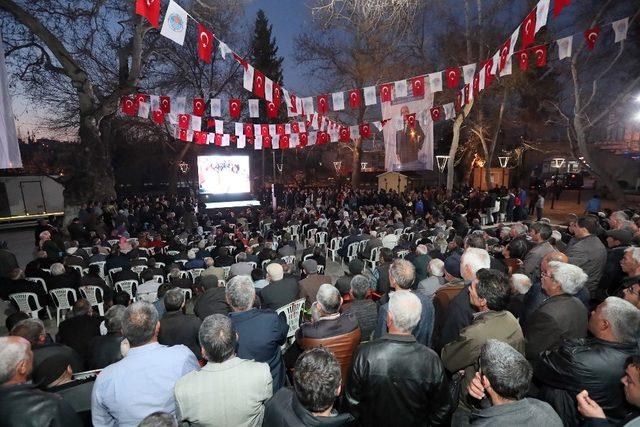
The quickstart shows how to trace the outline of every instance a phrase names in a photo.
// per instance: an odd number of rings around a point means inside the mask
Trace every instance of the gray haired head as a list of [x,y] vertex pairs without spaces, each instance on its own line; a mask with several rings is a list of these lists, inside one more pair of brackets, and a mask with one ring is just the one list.
[[486,376],[490,383],[493,390],[502,398],[519,400],[523,398],[527,393],[532,376],[532,369],[529,363],[523,355],[506,343],[493,339],[489,339],[484,345],[481,350],[480,365],[482,375]]
[[334,314],[338,312],[340,308],[342,301],[340,293],[336,287],[330,284],[322,284],[318,290],[316,297],[318,303],[326,314]]
[[127,307],[123,316],[122,325],[123,334],[128,340],[132,348],[149,343],[153,339],[158,321],[159,316],[155,307],[150,303],[142,301],[138,301]]
[[404,289],[410,289],[413,284],[415,277],[415,266],[410,262],[403,259],[395,259],[389,268],[389,277],[399,288]]
[[253,305],[255,297],[255,290],[253,282],[250,276],[244,275],[237,275],[228,281],[225,292],[227,301],[234,311],[245,311],[250,309]]
[[611,326],[611,332],[617,338],[619,342],[635,342],[640,332],[640,311],[631,303],[621,298],[611,296],[605,299],[601,308],[601,316],[608,321]]
[[209,361],[215,363],[221,363],[228,359],[235,353],[236,343],[236,333],[229,317],[221,314],[213,314],[205,318],[200,327],[198,336],[201,345],[204,350],[203,356]]
[[405,333],[410,333],[420,320],[422,311],[422,304],[419,298],[411,292],[401,291],[397,291],[390,294],[388,309],[393,321],[393,325],[398,329]]
[[10,336],[8,337],[0,337],[0,385],[7,383],[16,373],[16,369],[21,362],[29,358],[30,342],[21,337]]
[[126,309],[123,305],[115,305],[110,307],[105,314],[105,325],[109,333],[121,332],[122,328],[122,323]]
[[356,275],[351,279],[350,286],[352,295],[356,299],[362,300],[366,298],[368,292],[371,288],[371,284],[369,279],[363,275]]

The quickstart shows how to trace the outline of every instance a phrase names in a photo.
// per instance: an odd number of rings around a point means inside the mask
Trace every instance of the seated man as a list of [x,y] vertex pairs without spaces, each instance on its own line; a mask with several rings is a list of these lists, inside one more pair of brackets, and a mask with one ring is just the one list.
[[528,276],[519,273],[515,273],[510,276],[509,282],[510,282],[511,297],[507,308],[516,318],[520,319],[524,311],[524,298],[526,294],[530,289],[532,285],[531,280]]
[[91,306],[86,299],[79,299],[74,305],[71,314],[72,316],[60,323],[56,338],[56,342],[67,345],[72,348],[85,360],[88,358],[90,340],[95,337],[100,335],[100,325],[102,322],[102,318],[95,315]]
[[232,263],[229,274],[229,278],[239,275],[251,275],[251,271],[253,270],[253,266],[247,262],[247,256],[245,252],[241,252],[236,256],[237,262],[233,264]]
[[149,269],[145,269],[140,275],[142,283],[138,286],[137,291],[137,296],[138,298],[148,302],[153,303],[158,299],[158,289],[161,284],[154,276],[154,272]]
[[624,372],[627,358],[638,355],[637,338],[640,332],[640,311],[628,302],[616,297],[609,297],[593,311],[589,320],[588,327],[593,337],[565,341],[561,346],[543,353],[533,362],[534,376],[541,386],[539,398],[549,403],[558,413],[565,426],[578,426],[579,422],[575,399],[576,394],[586,389],[590,397],[601,406],[610,421],[617,423],[623,419],[631,408],[625,400],[623,390],[620,386],[620,378]]
[[541,352],[554,348],[567,339],[585,338],[587,334],[588,312],[583,303],[573,296],[587,282],[587,275],[577,266],[556,261],[547,263],[541,273],[542,281],[542,289],[549,298],[529,317],[523,327],[523,331],[526,339],[526,355],[529,360],[535,360]]
[[[389,269],[389,281],[394,292],[409,292],[414,294],[421,300],[422,313],[419,321],[413,333],[417,341],[423,345],[430,346],[433,331],[434,319],[434,307],[431,299],[411,289],[415,280],[415,267],[408,261],[401,259],[394,260]],[[378,338],[387,333],[387,326],[386,322],[387,318],[388,303],[381,304],[378,314],[378,319],[374,333],[374,338]]]
[[368,278],[362,275],[356,275],[351,281],[350,303],[343,305],[343,312],[351,314],[355,316],[361,331],[361,341],[366,341],[370,340],[375,329],[377,321],[377,304],[372,300],[367,298],[370,296],[371,284]]
[[226,300],[225,288],[215,275],[199,276],[197,279],[198,284],[204,289],[204,292],[196,298],[194,306],[194,313],[202,320],[212,314],[223,314],[227,315],[230,311],[230,308]]
[[205,265],[202,259],[197,258],[197,253],[196,249],[192,249],[187,252],[188,262],[185,263],[184,268],[186,270],[197,268],[205,268]]
[[412,333],[420,319],[422,311],[421,302],[417,296],[409,292],[395,292],[390,295],[387,314],[388,333],[379,339],[360,345],[355,355],[345,395],[349,410],[363,426],[397,426],[446,425],[452,408],[447,388],[447,377],[441,361],[434,351],[416,341]]
[[80,276],[75,270],[67,271],[62,263],[55,263],[51,265],[51,275],[46,284],[49,291],[60,288],[72,288],[77,290],[80,282]]
[[350,291],[350,284],[353,277],[357,275],[361,274],[364,268],[364,262],[358,259],[354,259],[349,262],[348,267],[348,271],[342,276],[338,278],[334,286],[339,290],[341,295],[343,296],[347,295]]
[[293,388],[282,388],[266,403],[263,426],[268,427],[297,427],[303,425],[323,426],[324,425],[336,427],[348,424],[354,419],[350,414],[339,414],[333,407],[337,397],[341,391],[341,373],[339,364],[331,352],[321,347],[308,350],[299,357],[294,367],[293,380]]
[[201,272],[200,276],[214,275],[220,280],[224,280],[224,271],[219,265],[218,267],[213,258],[209,257],[205,257],[203,260],[205,264],[205,270]]
[[164,304],[166,312],[160,320],[160,331],[158,335],[158,343],[165,345],[172,346],[180,344],[187,346],[194,354],[197,358],[201,358],[200,346],[198,342],[198,332],[202,321],[194,315],[188,315],[184,313],[185,303],[185,296],[181,289],[175,288],[167,291],[164,297]]
[[87,368],[90,370],[101,369],[122,359],[123,356],[121,346],[124,339],[122,332],[122,321],[126,307],[119,305],[114,305],[108,309],[105,315],[105,325],[107,334],[94,337],[89,344],[89,355],[87,361]]
[[83,425],[82,421],[77,415],[71,406],[59,395],[38,390],[34,384],[28,381],[33,370],[33,355],[30,349],[29,341],[21,337],[15,336],[0,337],[0,399],[0,412],[2,416],[2,424],[9,426],[62,426],[79,427]]
[[125,426],[135,426],[151,412],[160,411],[175,413],[174,387],[178,379],[190,372],[199,369],[199,365],[192,351],[182,345],[170,347],[160,345],[157,341],[160,325],[157,312],[151,304],[144,302],[135,302],[127,308],[123,319],[122,330],[130,345],[130,349],[125,358],[106,367],[97,378],[93,389],[92,400],[92,422],[95,427],[116,425]]
[[[478,411],[474,410],[471,417],[471,426],[499,426],[506,425],[535,427],[539,426],[562,427],[562,422],[554,410],[547,403],[531,398],[525,398],[530,386],[532,375],[532,368],[523,355],[506,343],[490,338],[482,347],[480,355],[480,361],[481,371],[476,373],[468,388],[468,393],[475,398],[483,401],[481,405],[484,409]],[[489,399],[492,406],[482,405]]]
[[299,291],[298,298],[305,298],[305,309],[309,310],[311,306],[316,300],[316,295],[321,285],[326,283],[331,284],[332,278],[329,276],[317,274],[317,265],[316,261],[312,259],[307,259],[302,264],[302,268],[306,276],[306,277],[298,282]]
[[427,296],[432,297],[440,287],[446,283],[444,262],[438,258],[434,258],[429,261],[427,269],[428,271],[428,277],[420,281],[417,287],[417,291]]
[[460,404],[456,413],[462,420],[468,417],[471,406],[468,398],[467,389],[468,384],[480,367],[477,365],[481,347],[491,338],[500,340],[510,345],[523,354],[525,347],[524,338],[519,323],[511,313],[506,310],[510,295],[510,287],[506,275],[497,270],[487,269],[480,269],[469,288],[470,301],[476,311],[471,324],[461,330],[457,339],[444,346],[441,355],[445,367],[452,374],[461,370],[465,371],[461,389]]
[[236,276],[230,280],[225,289],[227,301],[232,310],[229,316],[238,335],[238,343],[237,354],[239,358],[268,363],[272,375],[274,392],[284,385],[285,371],[282,359],[281,346],[285,343],[289,327],[284,317],[278,316],[274,311],[254,308],[255,292],[251,278],[247,276]]
[[260,296],[263,308],[271,309],[275,310],[292,302],[298,297],[298,284],[296,278],[289,276],[285,278],[283,266],[278,263],[274,262],[266,266],[267,272],[267,278],[271,284],[264,287],[260,292]]
[[170,268],[169,278],[168,279],[171,284],[177,287],[188,289],[192,289],[191,288],[193,284],[189,277],[183,277],[181,270],[177,264],[173,264]]
[[0,299],[9,300],[9,295],[16,293],[28,292],[35,293],[37,296],[38,302],[41,307],[46,307],[48,302],[47,293],[43,287],[38,283],[26,280],[23,271],[19,268],[10,270],[8,278],[0,279]]
[[272,379],[268,365],[236,357],[237,334],[229,318],[221,314],[213,314],[204,320],[199,330],[199,338],[202,348],[202,353],[208,362],[200,371],[191,372],[176,382],[175,392],[178,420],[183,423],[192,423],[202,425],[237,426],[248,426],[261,427],[263,418],[265,401],[272,396]]
[[108,305],[112,304],[113,296],[113,291],[111,287],[106,284],[104,279],[100,276],[100,267],[97,265],[90,265],[88,273],[83,276],[80,280],[80,286],[97,286],[102,290],[104,298],[104,302]]

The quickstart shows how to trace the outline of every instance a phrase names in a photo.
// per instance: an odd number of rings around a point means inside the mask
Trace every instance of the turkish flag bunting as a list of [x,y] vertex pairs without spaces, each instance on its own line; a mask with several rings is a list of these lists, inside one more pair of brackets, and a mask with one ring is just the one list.
[[250,123],[244,123],[243,125],[244,131],[244,135],[249,138],[251,138],[254,136],[253,129],[253,125]]
[[205,104],[204,99],[200,98],[194,98],[193,103],[193,114],[196,116],[202,117],[204,113],[205,108]]
[[142,94],[140,93],[135,95],[135,100],[137,104],[144,102],[146,102],[147,96],[146,94]]
[[272,139],[271,136],[263,136],[263,140],[262,144],[263,148],[271,148],[272,143]]
[[474,76],[472,84],[473,88],[473,93],[474,97],[478,95],[479,93],[479,86],[480,74],[478,73],[477,72]]
[[532,50],[535,56],[535,65],[538,67],[542,67],[546,65],[547,61],[547,46],[545,45],[541,45],[539,46],[533,47]]
[[169,96],[160,96],[160,107],[161,111],[165,114],[169,114],[171,111],[171,100]]
[[415,129],[416,118],[415,117],[415,113],[411,114],[405,115],[405,120],[406,120],[408,124],[410,129],[413,130]]
[[279,135],[284,135],[285,133],[285,125],[283,124],[277,124],[276,127],[276,134]]
[[328,112],[329,110],[329,106],[328,95],[324,94],[326,95],[321,95],[317,96],[317,109],[319,114],[324,114]]
[[261,98],[265,98],[265,78],[263,73],[255,69],[254,74],[254,85],[253,90],[256,95]]
[[304,147],[306,146],[308,142],[308,138],[307,133],[300,133],[299,136],[299,147]]
[[215,126],[215,120],[211,119],[208,119],[207,122],[207,127],[208,129],[216,127]]
[[420,77],[415,77],[410,79],[410,82],[412,90],[413,96],[420,97],[424,96],[425,91],[424,84],[424,76],[418,76]]
[[568,6],[571,2],[571,0],[554,0],[554,18],[558,16],[564,8],[564,7]]
[[127,115],[133,116],[137,115],[138,105],[135,99],[132,98],[128,96],[123,96],[121,99],[121,104],[122,112]]
[[155,110],[157,111],[153,111],[152,115],[153,121],[157,124],[162,125],[164,122],[164,113],[160,110]]
[[211,63],[211,60],[213,48],[213,34],[205,27],[199,23],[198,26],[198,32],[199,36],[198,45],[198,54],[200,59],[207,63]]
[[287,134],[280,136],[280,143],[279,145],[280,149],[284,149],[289,148],[289,135],[285,135]]
[[260,126],[261,136],[263,137],[270,136],[269,129],[269,125],[267,124],[261,124]]
[[440,107],[434,107],[430,109],[430,112],[432,120],[435,122],[439,121],[441,119],[442,113],[440,109]]
[[217,146],[221,146],[222,144],[222,139],[223,135],[221,134],[215,134],[214,139],[214,145]]
[[371,132],[370,125],[367,123],[361,123],[359,127],[360,134],[362,138],[368,138],[371,136]]
[[235,99],[231,98],[230,100],[229,98],[229,109],[230,117],[235,118],[239,118],[241,113],[241,103],[240,99]]
[[207,132],[198,131],[194,131],[194,142],[198,145],[206,145],[207,141]]
[[519,66],[520,70],[525,71],[528,69],[529,65],[529,54],[528,50],[523,50],[518,53],[518,58]]
[[233,57],[238,63],[242,65],[245,70],[248,68],[248,62],[246,61],[234,52],[232,53]]
[[447,87],[452,88],[458,87],[459,83],[460,71],[458,67],[454,67],[456,68],[447,68],[446,71],[446,81]]
[[278,117],[278,108],[275,102],[268,102],[267,105],[267,117],[270,118],[274,119]]
[[385,84],[380,86],[380,94],[381,102],[391,102],[392,96],[392,90],[393,84]]
[[160,12],[161,0],[136,0],[136,13],[146,18],[150,22],[153,27],[158,28],[159,26],[159,18]]
[[343,126],[341,126],[339,132],[339,138],[340,142],[349,142],[350,140],[350,131],[349,127]]
[[189,128],[190,120],[190,115],[186,114],[179,114],[178,117],[178,124],[181,130],[182,129],[187,129]]
[[600,27],[594,27],[584,32],[584,36],[587,44],[587,49],[591,51],[592,50],[593,50],[597,41],[599,37],[600,31]]
[[493,59],[491,58],[485,62],[485,89],[488,88],[493,79],[493,75],[491,70],[493,65]]
[[180,129],[179,134],[179,139],[183,141],[188,141],[188,139],[189,133],[187,129]]
[[273,94],[272,101],[276,106],[279,109],[281,102],[282,98],[282,94],[280,86],[274,82],[273,87]]
[[360,89],[354,89],[348,92],[349,100],[349,104],[352,109],[359,108],[361,104],[361,96]]
[[300,131],[298,122],[295,122],[291,123],[291,133],[299,133]]
[[319,144],[324,144],[329,142],[329,136],[328,132],[324,131],[318,133],[318,138]]
[[537,9],[533,9],[525,19],[521,27],[522,47],[524,49],[533,44],[535,39],[536,15]]
[[503,70],[506,64],[509,55],[510,45],[510,39],[507,39],[501,48],[500,52],[500,56],[499,71]]

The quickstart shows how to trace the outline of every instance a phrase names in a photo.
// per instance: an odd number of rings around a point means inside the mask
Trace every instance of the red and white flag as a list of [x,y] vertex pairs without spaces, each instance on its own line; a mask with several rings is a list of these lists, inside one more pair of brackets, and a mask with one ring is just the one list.
[[529,65],[529,51],[527,50],[523,50],[518,53],[518,61],[520,70],[525,71],[528,69]]
[[190,115],[186,114],[179,114],[178,117],[178,126],[182,129],[189,129],[190,121]]
[[498,70],[501,71],[505,68],[509,56],[510,44],[510,40],[512,39],[507,39],[504,43],[500,50],[499,62],[499,66]]
[[241,103],[240,99],[235,99],[231,98],[230,100],[229,98],[229,109],[230,117],[231,117],[236,119],[240,117],[241,111]]
[[317,107],[318,113],[322,114],[326,114],[329,110],[329,105],[328,96],[329,95],[326,94],[317,96]]
[[198,26],[198,54],[200,59],[207,63],[211,63],[211,60],[213,48],[213,34],[205,27],[199,23]]
[[243,125],[244,131],[244,135],[247,137],[252,138],[254,135],[253,129],[253,125],[250,123],[244,123]]
[[447,68],[445,73],[446,77],[446,81],[447,87],[452,88],[458,87],[459,85],[459,81],[460,71],[458,67],[454,67],[456,68]]
[[593,50],[598,39],[600,34],[600,27],[594,27],[584,32],[585,42],[586,40],[586,45],[588,50]]
[[282,90],[280,86],[274,82],[273,87],[273,101],[279,109],[282,99]]
[[138,107],[137,103],[135,99],[129,96],[123,96],[121,99],[121,108],[123,113],[130,116],[135,116],[137,115]]
[[381,102],[391,102],[392,98],[392,90],[393,84],[389,83],[388,84],[384,84],[380,86],[380,96]]
[[371,136],[371,132],[370,125],[367,123],[361,123],[359,127],[359,132],[362,138],[368,138]]
[[169,96],[160,96],[160,110],[165,114],[169,114],[171,111],[171,100]]
[[270,136],[269,125],[267,124],[261,124],[260,127],[260,136],[264,137],[266,136]]
[[405,119],[409,127],[409,129],[414,130],[415,128],[416,118],[416,114],[414,113],[406,115],[405,114]]
[[136,0],[136,14],[140,15],[146,18],[151,24],[155,28],[159,28],[159,20],[161,1],[159,0]]
[[417,76],[419,77],[414,77],[410,79],[410,83],[412,91],[413,96],[416,97],[423,97],[425,93],[424,78],[424,76]]
[[153,121],[157,124],[161,125],[164,124],[164,113],[160,110],[155,110],[157,111],[153,111],[152,116]]
[[265,78],[263,73],[258,70],[254,70],[254,77],[253,90],[256,95],[261,98],[265,98]]
[[535,65],[538,67],[542,67],[546,65],[547,63],[547,45],[539,45],[541,46],[536,46],[531,49],[535,57]]
[[205,109],[205,104],[204,99],[200,98],[194,98],[193,101],[193,114],[196,116],[202,117],[204,113]]
[[442,114],[439,106],[430,109],[430,114],[433,121],[436,122],[440,120],[442,116]]
[[349,102],[349,104],[350,108],[355,109],[360,107],[361,105],[361,96],[360,89],[353,89],[348,92]]
[[350,140],[350,132],[349,127],[345,126],[341,126],[339,132],[339,138],[340,142],[349,142]]
[[207,143],[208,133],[206,132],[198,131],[194,131],[194,142],[198,145],[206,145]]
[[285,125],[283,124],[276,124],[276,132],[274,132],[278,135],[282,135],[285,134]]
[[558,16],[566,6],[570,5],[571,1],[572,0],[554,0],[554,18]]
[[267,117],[273,119],[277,118],[279,113],[278,108],[275,103],[276,102],[268,102],[267,105]]
[[534,8],[527,16],[523,22],[521,26],[521,35],[522,39],[521,44],[522,49],[526,49],[526,48],[534,43],[536,31],[536,11]]

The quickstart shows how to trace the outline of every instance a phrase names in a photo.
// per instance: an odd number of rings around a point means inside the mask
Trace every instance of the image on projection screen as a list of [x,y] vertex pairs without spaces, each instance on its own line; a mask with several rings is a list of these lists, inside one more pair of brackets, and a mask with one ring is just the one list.
[[211,156],[198,156],[197,162],[198,170],[199,189],[200,193],[217,194],[225,194],[248,193],[251,191],[250,184],[250,177],[249,156],[223,156],[213,155]]

